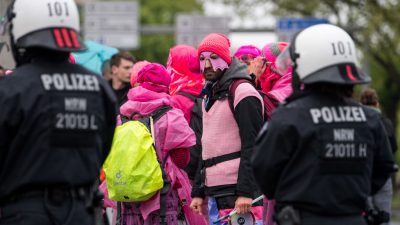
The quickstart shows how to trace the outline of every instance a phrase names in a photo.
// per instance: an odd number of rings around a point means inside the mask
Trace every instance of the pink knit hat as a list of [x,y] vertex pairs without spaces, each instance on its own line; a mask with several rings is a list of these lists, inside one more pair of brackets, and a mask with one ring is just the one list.
[[[273,42],[264,46],[262,50],[262,56],[265,57],[270,64],[269,65],[264,72],[259,78],[260,83],[262,91],[265,93],[270,92],[278,80],[282,78],[282,77],[287,74],[280,74],[276,68],[276,64],[275,63],[276,59],[284,50],[288,45],[288,43],[284,42]],[[291,70],[288,71],[291,72]]]
[[218,55],[219,56],[230,65],[232,60],[230,54],[230,41],[224,34],[216,33],[210,33],[204,38],[198,47],[198,53],[199,57],[202,52],[212,52]]
[[144,61],[140,61],[135,63],[132,69],[131,75],[131,79],[130,84],[131,82],[131,87],[135,87],[135,83],[137,83],[137,76],[140,70],[147,65],[151,63],[145,60]]
[[250,55],[254,58],[255,58],[261,55],[261,50],[255,46],[251,45],[244,45],[237,49],[234,55],[235,57],[239,58],[243,55]]
[[139,72],[137,77],[137,81],[140,85],[141,86],[151,91],[168,93],[169,91],[169,86],[171,81],[171,77],[170,76],[163,65],[156,63],[150,63],[142,68]]
[[262,50],[262,55],[270,62],[275,63],[277,57],[288,45],[288,43],[286,42],[273,42],[264,46]]

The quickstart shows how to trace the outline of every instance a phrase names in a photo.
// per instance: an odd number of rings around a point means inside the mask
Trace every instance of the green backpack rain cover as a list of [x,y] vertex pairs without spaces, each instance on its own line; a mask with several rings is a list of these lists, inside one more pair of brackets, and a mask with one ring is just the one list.
[[[111,150],[103,166],[105,172],[109,198],[116,201],[123,202],[138,202],[147,200],[153,196],[156,192],[163,188],[164,183],[163,178],[163,174],[156,153],[152,136],[146,124],[143,120],[137,121],[133,120],[129,120],[116,128],[112,145]],[[150,121],[150,131],[154,127],[152,122],[157,118],[153,117],[144,118]],[[163,108],[161,114],[165,114],[169,109]],[[156,110],[160,114],[160,110]]]

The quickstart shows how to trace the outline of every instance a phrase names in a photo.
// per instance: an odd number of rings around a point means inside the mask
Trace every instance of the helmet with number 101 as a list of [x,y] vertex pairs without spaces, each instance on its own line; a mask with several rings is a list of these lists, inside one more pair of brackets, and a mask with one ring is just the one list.
[[348,33],[341,28],[328,24],[321,24],[312,26],[301,31],[294,37],[291,43],[278,58],[276,63],[279,71],[284,75],[289,66],[293,67],[301,82],[305,84],[317,83],[352,84],[360,84],[370,82],[370,78],[357,69],[358,61],[354,42]]
[[20,52],[24,52],[24,49],[38,47],[57,51],[70,52],[85,50],[85,46],[81,41],[78,35],[80,29],[78,9],[74,0],[14,0],[8,8],[6,14],[1,21],[0,32],[1,38],[3,42],[8,39],[13,51],[14,57]]

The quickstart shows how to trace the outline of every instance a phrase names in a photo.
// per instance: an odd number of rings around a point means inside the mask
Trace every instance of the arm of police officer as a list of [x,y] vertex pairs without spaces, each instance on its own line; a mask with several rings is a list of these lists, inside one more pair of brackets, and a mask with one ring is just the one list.
[[238,124],[241,143],[241,157],[238,174],[238,180],[236,189],[236,193],[238,197],[235,203],[235,207],[238,213],[245,213],[250,211],[252,199],[256,191],[256,186],[250,165],[250,160],[253,153],[253,148],[257,135],[263,124],[262,105],[261,101],[256,97],[250,96],[242,99],[235,108],[235,118]]
[[105,116],[105,126],[106,126],[103,132],[103,157],[104,155],[103,162],[104,162],[111,148],[113,138],[117,119],[118,112],[118,108],[117,99],[115,94],[112,90],[110,86],[103,80],[100,77],[99,80],[102,86],[103,90],[103,101]]
[[18,130],[19,123],[22,119],[21,118],[22,114],[21,109],[21,102],[18,96],[22,96],[16,93],[16,88],[18,84],[14,84],[11,79],[13,79],[12,77],[8,77],[0,79],[0,104],[1,108],[0,113],[0,168],[1,170],[2,161],[6,152],[5,152],[11,141],[12,141]]
[[375,134],[376,135],[377,145],[374,151],[373,171],[372,172],[371,193],[372,195],[379,191],[389,178],[394,171],[394,167],[395,165],[392,152],[387,133],[381,120],[377,120],[378,124],[378,128]]
[[274,195],[280,176],[291,156],[293,151],[297,145],[299,137],[297,129],[295,127],[285,123],[287,119],[285,112],[280,111],[276,111],[273,118],[264,125],[256,141],[252,158],[251,163],[255,180],[263,193],[270,199],[274,199]]

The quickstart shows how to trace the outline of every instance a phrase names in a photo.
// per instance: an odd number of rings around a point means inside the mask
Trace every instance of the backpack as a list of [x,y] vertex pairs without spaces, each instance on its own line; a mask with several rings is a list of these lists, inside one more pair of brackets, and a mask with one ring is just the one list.
[[190,94],[186,92],[177,92],[176,94],[184,96],[190,99],[194,102],[194,104],[191,110],[191,119],[189,124],[190,128],[194,131],[196,138],[196,144],[193,146],[189,148],[190,154],[190,161],[187,167],[184,169],[188,175],[188,177],[192,180],[194,180],[199,163],[201,159],[202,145],[201,146],[202,128],[202,103],[203,99],[201,97]]
[[[273,96],[268,93],[264,93],[260,90],[256,89],[262,98],[263,100],[264,112],[263,117],[264,121],[270,120],[273,110],[279,105],[280,101]],[[229,89],[229,91],[228,98],[231,111],[234,113],[234,101],[236,88],[241,84],[244,83],[248,83],[255,87],[254,81],[249,80],[245,79],[237,79],[232,82],[232,83]],[[281,94],[284,95],[284,93]]]
[[[120,202],[138,202],[147,200],[168,184],[164,170],[165,158],[162,163],[158,161],[153,138],[154,130],[154,122],[156,121],[168,111],[173,108],[169,106],[163,106],[158,108],[149,115],[145,116],[135,113],[128,118],[121,115],[122,125],[118,126],[115,131],[113,140],[111,150],[104,164],[104,170],[106,174],[107,187],[110,199]],[[140,117],[140,120],[134,120],[134,118]]]

